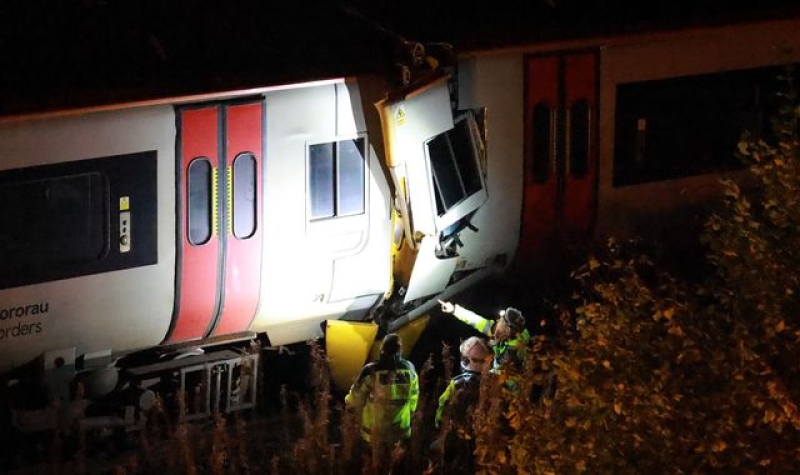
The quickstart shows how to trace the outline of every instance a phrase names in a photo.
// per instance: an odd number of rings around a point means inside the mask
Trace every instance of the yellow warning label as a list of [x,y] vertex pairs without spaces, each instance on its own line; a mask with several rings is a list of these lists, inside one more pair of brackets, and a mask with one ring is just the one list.
[[396,111],[395,114],[395,121],[397,126],[400,126],[405,125],[406,121],[406,112],[404,108],[405,107],[399,106]]
[[129,196],[121,196],[119,199],[119,210],[122,211],[127,211],[130,209]]
[[227,194],[226,198],[227,202],[226,210],[227,222],[227,234],[232,236],[233,232],[233,222],[232,218],[233,214],[233,184],[232,167],[226,167],[227,190]]

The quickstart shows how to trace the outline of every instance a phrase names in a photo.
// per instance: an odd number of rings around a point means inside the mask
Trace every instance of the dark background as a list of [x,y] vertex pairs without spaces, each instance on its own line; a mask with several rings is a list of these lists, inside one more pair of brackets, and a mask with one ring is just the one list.
[[0,4],[0,115],[94,105],[364,73],[391,74],[403,52],[402,38],[423,43],[449,43],[458,51],[492,48],[543,41],[656,30],[782,16],[800,9],[793,0],[740,1],[675,0],[658,3],[628,0],[495,0],[478,4],[451,0],[406,0],[299,1],[282,3],[272,0],[234,0],[223,2],[203,2],[195,0],[3,0]]

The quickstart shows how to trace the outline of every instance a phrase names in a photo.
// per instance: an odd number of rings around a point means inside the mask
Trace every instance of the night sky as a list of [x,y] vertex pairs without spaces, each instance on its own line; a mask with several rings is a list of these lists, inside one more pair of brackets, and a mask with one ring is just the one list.
[[460,51],[550,40],[668,28],[779,15],[796,2],[784,0],[739,1],[679,0],[657,3],[627,0],[544,0],[522,1],[495,0],[483,6],[451,0],[405,0],[300,1],[283,4],[264,0],[246,0],[212,3],[187,0],[4,0],[0,5],[0,114],[90,105],[371,72],[390,72],[399,54],[399,38],[423,42],[446,42]]

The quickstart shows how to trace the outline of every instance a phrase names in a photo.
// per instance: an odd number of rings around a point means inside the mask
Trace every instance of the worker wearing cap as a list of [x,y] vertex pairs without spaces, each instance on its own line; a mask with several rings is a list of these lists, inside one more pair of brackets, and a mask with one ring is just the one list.
[[[528,344],[531,336],[526,328],[525,318],[517,308],[509,307],[500,313],[500,318],[494,321],[483,317],[465,308],[446,301],[439,301],[443,313],[452,314],[461,321],[471,326],[484,335],[491,338],[491,346],[494,357],[492,372],[501,374],[505,371],[510,370],[517,372],[521,371],[524,362]],[[516,384],[512,381],[508,381],[507,385],[511,390],[516,390]]]

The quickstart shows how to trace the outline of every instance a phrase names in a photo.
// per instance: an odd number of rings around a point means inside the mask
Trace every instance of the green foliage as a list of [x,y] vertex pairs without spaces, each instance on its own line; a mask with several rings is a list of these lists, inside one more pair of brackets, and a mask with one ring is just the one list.
[[523,453],[513,459],[527,462],[516,469],[522,473],[762,473],[768,470],[786,474],[798,463],[800,439],[795,400],[786,391],[786,384],[754,348],[752,335],[707,289],[683,282],[657,270],[657,265],[635,244],[610,241],[604,253],[593,258],[574,274],[583,286],[575,312],[576,326],[557,351],[538,353],[539,364],[554,368],[559,382],[556,398],[522,414],[523,423],[512,444]]
[[749,192],[743,190],[732,181],[725,181],[727,204],[726,212],[712,216],[708,223],[706,240],[710,248],[709,259],[716,266],[718,281],[714,287],[719,302],[731,311],[758,343],[754,350],[763,355],[784,374],[795,381],[798,352],[797,343],[800,320],[800,271],[800,163],[798,159],[798,113],[791,71],[785,78],[787,85],[781,114],[773,121],[778,143],[771,144],[761,140],[743,140],[739,146],[739,155],[750,164],[750,170],[760,186]]

